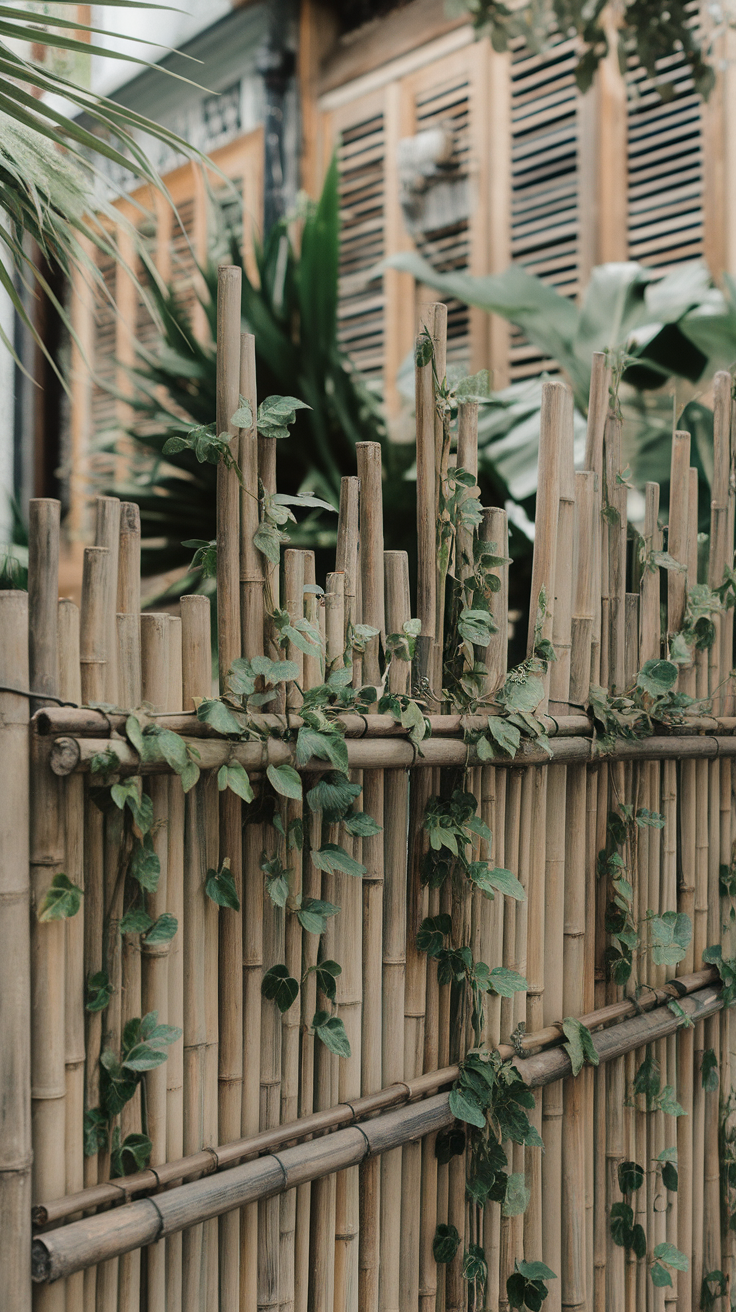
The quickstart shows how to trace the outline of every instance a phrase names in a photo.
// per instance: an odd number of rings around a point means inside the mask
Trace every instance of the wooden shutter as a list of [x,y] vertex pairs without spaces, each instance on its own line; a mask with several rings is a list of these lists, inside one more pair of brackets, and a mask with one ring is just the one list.
[[658,87],[633,60],[627,76],[628,106],[628,237],[630,258],[665,272],[676,264],[703,256],[704,250],[702,104],[680,52],[660,62],[657,83],[671,85],[675,91],[671,100],[663,101]]
[[385,132],[384,113],[379,103],[361,107],[340,130],[337,144],[341,217],[338,307],[338,339],[340,347],[349,354],[366,382],[382,383],[385,361],[384,287],[382,276],[371,276],[371,272],[385,255]]
[[[512,54],[511,81],[511,258],[567,296],[575,296],[580,288],[578,101],[574,77],[575,58],[574,41],[565,41],[541,55],[534,54],[524,45],[519,45]],[[538,375],[543,369],[556,367],[528,342],[518,329],[512,329],[510,347],[510,380],[514,381]]]

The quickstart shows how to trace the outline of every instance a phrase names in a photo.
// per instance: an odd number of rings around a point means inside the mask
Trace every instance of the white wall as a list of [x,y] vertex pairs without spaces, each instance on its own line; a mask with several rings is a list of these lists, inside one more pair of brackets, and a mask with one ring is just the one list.
[[[137,38],[145,38],[146,44],[141,45],[134,42],[114,41],[104,37],[94,38],[96,44],[115,47],[154,63],[169,49],[177,48],[229,13],[232,8],[230,0],[183,0],[177,7],[183,12],[128,10],[92,5],[92,25],[103,27],[112,32]],[[135,66],[116,59],[94,56],[92,62],[92,89],[101,94],[109,94],[135,76]],[[197,81],[197,63],[192,63],[192,80]]]

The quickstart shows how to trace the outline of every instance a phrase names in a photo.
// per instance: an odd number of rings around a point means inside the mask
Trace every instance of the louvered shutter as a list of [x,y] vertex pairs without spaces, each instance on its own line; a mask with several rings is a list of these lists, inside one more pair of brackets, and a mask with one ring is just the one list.
[[338,339],[341,349],[347,352],[366,382],[382,383],[385,360],[384,355],[385,327],[383,277],[369,275],[385,254],[385,206],[384,201],[385,135],[384,114],[381,108],[375,106],[358,113],[354,120],[340,130],[338,144],[339,189],[341,216],[338,305]]
[[[575,297],[579,288],[579,187],[578,100],[574,77],[575,57],[574,42],[565,41],[541,55],[534,54],[524,45],[519,45],[512,53],[511,87],[511,259],[567,295]],[[538,375],[542,370],[554,366],[514,328],[510,345],[510,379],[514,381]]]
[[97,292],[94,305],[93,366],[90,412],[92,431],[96,441],[90,453],[89,472],[93,479],[101,479],[108,475],[113,467],[111,458],[96,448],[101,439],[114,437],[117,424],[117,401],[110,391],[116,384],[118,315],[115,306],[117,291],[117,264],[111,256],[99,250],[95,254],[102,285]]
[[665,272],[676,264],[703,256],[704,250],[702,105],[680,52],[660,62],[657,82],[669,84],[675,90],[672,99],[663,101],[657,86],[633,60],[627,76],[628,110],[628,236],[630,258]]

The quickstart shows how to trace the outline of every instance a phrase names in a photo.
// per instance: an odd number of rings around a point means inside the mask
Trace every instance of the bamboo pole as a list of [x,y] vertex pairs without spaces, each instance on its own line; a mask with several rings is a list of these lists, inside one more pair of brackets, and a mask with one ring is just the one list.
[[[221,461],[217,467],[217,584],[218,606],[218,647],[221,683],[234,658],[240,654],[240,605],[239,588],[240,570],[239,485],[236,473]],[[240,325],[242,272],[237,266],[220,265],[218,269],[217,302],[217,339],[216,428],[218,434],[228,433],[233,454],[238,459],[238,431],[231,422],[231,418],[238,408],[240,376]]]
[[[31,1312],[31,1290],[28,1276],[31,1248],[30,1220],[32,1147],[31,1130],[31,1000],[29,838],[29,699],[1,688],[0,693],[0,848],[4,856],[0,865],[0,945],[0,992],[3,1002],[0,1012],[0,1045],[4,1056],[1,1079],[3,1116],[0,1120],[0,1263],[8,1312]],[[29,651],[28,594],[13,590],[0,592],[0,685],[29,689]]]
[[[185,799],[180,779],[174,776],[169,779],[168,815],[167,884],[168,911],[177,919],[177,931],[169,945],[168,968],[168,1023],[182,1030],[182,1037],[169,1047],[166,1065],[167,1088],[166,1130],[167,1134],[167,1160],[175,1159],[184,1152],[184,1065],[183,1042],[184,1014],[184,965],[183,946],[186,912],[184,882]],[[173,712],[182,711],[182,619],[176,615],[169,619],[168,700],[167,709]],[[181,1312],[183,1288],[182,1277],[182,1239],[167,1243],[166,1259],[167,1308],[172,1312]]]
[[[142,685],[143,699],[159,710],[166,709],[169,697],[170,617],[167,613],[148,613],[141,616]],[[161,865],[157,889],[146,895],[146,910],[153,921],[169,909],[168,866],[169,778],[151,779],[149,786],[153,810],[153,847]],[[159,1023],[167,1024],[169,1003],[168,974],[169,943],[142,946],[142,1013],[157,1011]],[[167,1062],[145,1074],[145,1099],[148,1136],[152,1142],[151,1165],[163,1164],[167,1158]],[[146,1255],[148,1296],[155,1306],[166,1307],[166,1246],[162,1244],[149,1249]]]
[[383,518],[381,458],[380,443],[356,443],[357,470],[360,483],[360,557],[362,622],[379,630],[379,636],[368,640],[363,658],[363,682],[377,687],[380,683],[379,651],[381,642],[385,640],[385,623],[383,577]]
[[96,521],[95,545],[108,548],[111,586],[104,600],[106,615],[105,623],[107,659],[105,683],[105,700],[110,704],[114,705],[118,703],[118,670],[116,614],[117,610],[118,574],[121,522],[121,504],[118,498],[103,496],[95,500]]
[[[32,1010],[31,1017],[31,1081],[33,1144],[33,1193],[36,1198],[65,1187],[65,945],[66,929],[63,919],[42,923],[38,918],[53,876],[63,871],[64,855],[63,805],[61,791],[48,768],[48,756],[39,744],[33,744],[30,768],[33,785],[30,790],[31,967]],[[28,613],[28,679],[32,691],[58,697],[58,573],[60,505],[56,500],[36,499],[29,504]],[[33,1300],[44,1311],[65,1308],[65,1290]],[[30,705],[32,712],[42,703],[32,697]]]
[[[342,572],[345,577],[345,614],[346,636],[358,620],[358,594],[361,590],[359,555],[360,477],[343,477],[341,483],[335,566],[336,572]],[[362,686],[362,654],[355,650],[352,655],[354,675],[353,684],[357,687]],[[356,453],[361,463],[370,467],[371,459]]]
[[[186,796],[183,884],[185,915],[181,932],[183,945],[183,1070],[186,1093],[183,1111],[183,1151],[187,1154],[195,1153],[205,1145],[205,1068],[207,1035],[206,1020],[206,968],[207,948],[206,923],[207,899],[205,889],[207,871],[204,809],[206,800],[204,783],[200,781]],[[194,697],[206,697],[211,687],[211,671],[209,599],[201,595],[188,595],[181,599],[182,645],[182,705],[187,710]],[[205,1249],[210,1239],[203,1225],[184,1231],[182,1253],[182,1312],[198,1312],[204,1303],[206,1264]]]
[[243,479],[240,491],[240,588],[241,650],[248,657],[263,654],[263,558],[253,542],[259,523],[257,404],[257,389],[255,355],[255,339],[252,334],[242,333],[240,339],[240,393],[249,403],[253,419],[251,428],[239,430],[239,462]]
[[[84,1141],[83,1136],[85,1075],[84,992],[84,914],[81,906],[79,912],[65,921],[65,1041],[66,1097],[65,1135],[66,1147],[66,1191],[69,1195],[84,1187]],[[71,600],[61,599],[58,609],[59,696],[79,704],[81,700],[79,652],[79,609]],[[84,780],[73,778],[68,781],[64,794],[65,872],[75,885],[84,888]],[[67,1283],[67,1298],[70,1306],[82,1306],[84,1278],[80,1272]]]

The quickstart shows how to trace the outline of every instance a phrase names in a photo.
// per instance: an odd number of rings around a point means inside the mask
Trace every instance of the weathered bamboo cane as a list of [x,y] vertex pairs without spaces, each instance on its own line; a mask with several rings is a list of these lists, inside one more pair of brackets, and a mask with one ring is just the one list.
[[[166,1065],[167,1083],[167,1160],[174,1159],[184,1151],[184,1065],[183,1042],[184,1012],[184,968],[183,945],[186,910],[184,887],[185,798],[180,779],[174,776],[169,779],[168,815],[167,886],[168,910],[177,920],[177,931],[169,945],[168,968],[168,1023],[182,1030],[182,1036],[169,1047]],[[182,711],[182,619],[173,615],[169,621],[168,710]],[[166,1246],[168,1312],[181,1312],[182,1298],[182,1241],[181,1237]]]
[[385,622],[383,576],[383,516],[381,458],[380,443],[361,443],[356,444],[357,471],[360,484],[360,531],[361,617],[363,623],[379,630],[379,636],[368,639],[363,657],[363,683],[378,686],[381,678],[379,660],[380,643],[385,639]]
[[[0,1265],[8,1312],[31,1312],[31,1291],[28,1277],[31,1246],[30,1220],[32,1147],[31,1128],[31,969],[29,909],[31,889],[29,874],[29,699],[24,695],[29,686],[29,650],[28,595],[18,590],[0,591],[0,684],[5,686],[0,692],[0,848],[4,856],[0,865],[1,940],[0,963],[0,991],[4,1002],[0,1010],[0,1043],[4,1056],[1,1082],[3,1115],[0,1119]],[[21,695],[4,690],[6,686],[22,689]]]
[[118,574],[121,521],[121,503],[116,497],[96,497],[95,505],[96,517],[95,546],[108,548],[110,558],[109,564],[111,587],[105,598],[106,622],[106,641],[107,659],[105,681],[105,700],[112,705],[118,704],[118,666],[116,614],[117,610]]
[[[41,745],[33,745],[31,762],[30,821],[32,1017],[31,1024],[31,1059],[33,1146],[33,1190],[35,1198],[63,1186],[65,1178],[65,925],[63,920],[40,921],[39,917],[52,879],[64,869],[63,803],[60,789],[48,768],[48,758]],[[28,611],[28,676],[33,693],[58,696],[58,575],[60,504],[54,500],[34,499],[29,506]],[[33,1301],[44,1311],[65,1308],[65,1290]],[[35,696],[29,704],[32,712],[42,704]]]
[[263,653],[263,589],[264,585],[263,558],[254,543],[259,521],[257,406],[257,389],[255,355],[255,339],[252,334],[242,333],[240,339],[240,393],[249,404],[254,421],[250,428],[239,430],[239,461],[242,477],[240,493],[240,592],[241,650],[249,658]]
[[[84,998],[84,915],[81,907],[77,915],[66,920],[65,937],[65,1041],[66,1097],[65,1135],[66,1143],[66,1191],[73,1194],[84,1186],[84,1144],[83,1137],[85,1073]],[[61,599],[58,609],[59,694],[63,699],[79,704],[81,700],[79,653],[79,609],[72,601]],[[65,872],[75,885],[84,888],[84,781],[69,779],[64,796]],[[84,1278],[81,1272],[67,1283],[67,1302],[82,1307]]]

